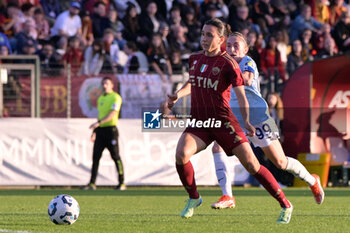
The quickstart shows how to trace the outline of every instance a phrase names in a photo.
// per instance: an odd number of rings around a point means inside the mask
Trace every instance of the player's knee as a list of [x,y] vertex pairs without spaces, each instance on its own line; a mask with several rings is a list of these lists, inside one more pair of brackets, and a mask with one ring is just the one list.
[[257,161],[251,160],[247,161],[244,165],[244,166],[249,173],[251,174],[255,174],[259,171],[260,167],[260,165]]
[[279,159],[275,161],[274,165],[279,169],[286,169],[287,164],[287,160],[285,159]]
[[188,150],[180,149],[182,150],[177,150],[176,153],[176,163],[179,164],[185,164],[191,159],[189,158],[193,155]]

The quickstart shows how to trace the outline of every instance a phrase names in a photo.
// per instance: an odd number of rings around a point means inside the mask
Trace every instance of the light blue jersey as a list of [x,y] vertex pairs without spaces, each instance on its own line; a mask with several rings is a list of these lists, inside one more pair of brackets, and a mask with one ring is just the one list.
[[[240,61],[239,65],[243,74],[245,71],[254,72],[254,78],[251,86],[245,86],[245,92],[247,99],[249,103],[249,115],[251,125],[256,125],[265,121],[269,118],[268,106],[266,102],[262,97],[260,93],[259,73],[256,64],[252,58],[248,56],[246,56]],[[244,123],[243,118],[240,111],[238,101],[235,92],[232,87],[231,92],[231,96],[230,105],[234,115],[236,116],[239,123],[244,130]]]

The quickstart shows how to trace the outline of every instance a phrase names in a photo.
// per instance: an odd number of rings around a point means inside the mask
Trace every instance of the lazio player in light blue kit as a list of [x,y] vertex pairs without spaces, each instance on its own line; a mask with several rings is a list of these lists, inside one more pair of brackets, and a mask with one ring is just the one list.
[[[262,97],[260,93],[259,74],[255,63],[253,59],[245,55],[248,51],[248,46],[244,37],[241,33],[234,32],[227,39],[226,49],[227,53],[233,57],[239,64],[241,70],[245,81],[245,90],[249,105],[249,121],[256,129],[256,135],[247,138],[257,147],[261,147],[265,154],[273,163],[277,168],[285,170],[304,181],[309,185],[314,196],[317,204],[321,204],[324,199],[324,192],[320,183],[319,177],[315,174],[311,175],[299,161],[293,158],[286,156],[279,141],[279,132],[274,120],[270,117],[267,103]],[[231,182],[228,169],[225,164],[226,158],[225,154],[216,141],[212,149],[215,164],[217,177],[223,194],[219,201],[211,205],[214,209],[231,208],[235,207],[235,201],[232,192]],[[243,120],[236,95],[232,90],[231,95],[230,105],[234,114],[237,118],[240,124],[243,125]],[[286,208],[284,212],[282,211],[279,221],[285,223],[289,222],[293,208]]]

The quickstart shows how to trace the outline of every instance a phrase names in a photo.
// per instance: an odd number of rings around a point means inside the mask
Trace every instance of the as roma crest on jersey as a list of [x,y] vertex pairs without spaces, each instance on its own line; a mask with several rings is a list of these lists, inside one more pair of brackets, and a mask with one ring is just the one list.
[[214,67],[212,70],[212,74],[215,75],[219,74],[220,72],[220,68],[218,67]]

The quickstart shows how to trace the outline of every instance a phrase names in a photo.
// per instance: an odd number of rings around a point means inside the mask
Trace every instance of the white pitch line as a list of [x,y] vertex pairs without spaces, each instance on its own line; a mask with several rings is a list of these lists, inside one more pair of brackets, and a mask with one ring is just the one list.
[[34,232],[22,231],[13,230],[5,229],[0,229],[0,232],[15,233],[32,233]]

